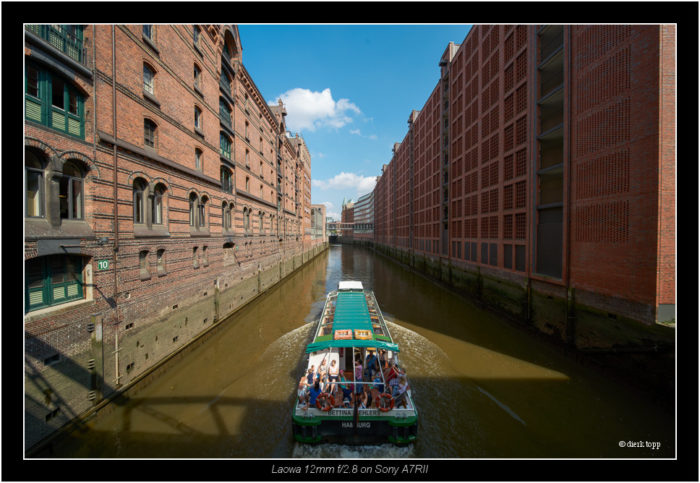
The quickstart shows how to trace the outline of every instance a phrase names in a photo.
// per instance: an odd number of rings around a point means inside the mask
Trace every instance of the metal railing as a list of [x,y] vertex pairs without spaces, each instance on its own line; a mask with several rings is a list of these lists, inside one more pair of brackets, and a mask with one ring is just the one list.
[[[64,53],[74,60],[84,65],[86,64],[85,53],[83,47],[83,40],[70,31],[71,27],[63,25],[27,25],[26,30],[31,32],[41,38],[60,51]],[[82,27],[77,26],[72,29],[82,29]]]

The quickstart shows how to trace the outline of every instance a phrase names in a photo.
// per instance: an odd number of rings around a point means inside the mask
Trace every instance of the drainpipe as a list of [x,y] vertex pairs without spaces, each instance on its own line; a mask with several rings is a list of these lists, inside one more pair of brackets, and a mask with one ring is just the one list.
[[116,92],[116,53],[115,26],[112,24],[112,72],[113,130],[114,141],[113,146],[113,202],[114,232],[115,234],[113,259],[114,281],[113,301],[116,318],[115,329],[115,380],[117,387],[120,385],[118,332],[120,319],[119,317],[118,298],[118,282],[117,269],[119,242],[118,207],[117,199],[118,193],[117,180],[118,170],[117,168],[118,164],[117,147],[116,143],[117,139]]

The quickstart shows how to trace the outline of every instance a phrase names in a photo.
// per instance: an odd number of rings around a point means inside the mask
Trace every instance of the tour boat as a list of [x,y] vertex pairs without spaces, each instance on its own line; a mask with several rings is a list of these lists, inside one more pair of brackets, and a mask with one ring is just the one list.
[[[364,444],[389,442],[399,445],[414,443],[417,432],[417,411],[405,371],[399,361],[399,348],[392,338],[373,292],[365,289],[360,281],[341,281],[337,289],[329,293],[311,341],[306,348],[308,359],[304,373],[297,382],[297,393],[292,414],[294,440],[304,443],[333,442],[349,444]],[[319,379],[319,370],[323,364],[330,375],[341,370],[348,381],[334,383],[330,380],[316,388],[307,381]],[[366,374],[368,360],[372,361],[373,374]],[[356,370],[356,360],[362,365],[362,371]],[[339,387],[342,383],[346,388],[345,392]],[[376,365],[372,359],[373,355],[377,360]],[[361,374],[362,380],[355,376]]]

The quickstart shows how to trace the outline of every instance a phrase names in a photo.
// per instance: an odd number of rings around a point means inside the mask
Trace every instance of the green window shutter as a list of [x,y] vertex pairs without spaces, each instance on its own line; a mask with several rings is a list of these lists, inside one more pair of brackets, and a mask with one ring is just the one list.
[[29,291],[29,307],[32,308],[45,304],[44,299],[43,289],[33,289]]
[[66,117],[63,113],[59,112],[52,108],[51,113],[51,127],[58,130],[66,131]]
[[77,136],[81,136],[81,122],[69,116],[68,121],[68,133]]
[[26,98],[26,109],[25,114],[27,119],[34,120],[32,121],[42,122],[41,107],[41,103],[38,102],[30,98]]

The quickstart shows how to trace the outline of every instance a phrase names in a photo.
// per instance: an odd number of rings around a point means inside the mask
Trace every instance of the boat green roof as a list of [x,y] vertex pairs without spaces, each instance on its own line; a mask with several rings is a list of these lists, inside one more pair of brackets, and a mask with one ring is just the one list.
[[[306,353],[313,352],[333,347],[375,347],[395,352],[399,351],[397,344],[393,343],[389,337],[382,335],[374,335],[371,319],[364,291],[338,291],[333,319],[333,333],[325,336],[317,337],[314,342],[307,346]],[[373,339],[345,339],[335,340],[335,330],[366,330],[373,335]]]
[[334,332],[337,330],[372,330],[372,326],[364,292],[339,292],[336,301],[335,314],[333,320],[333,326]]

